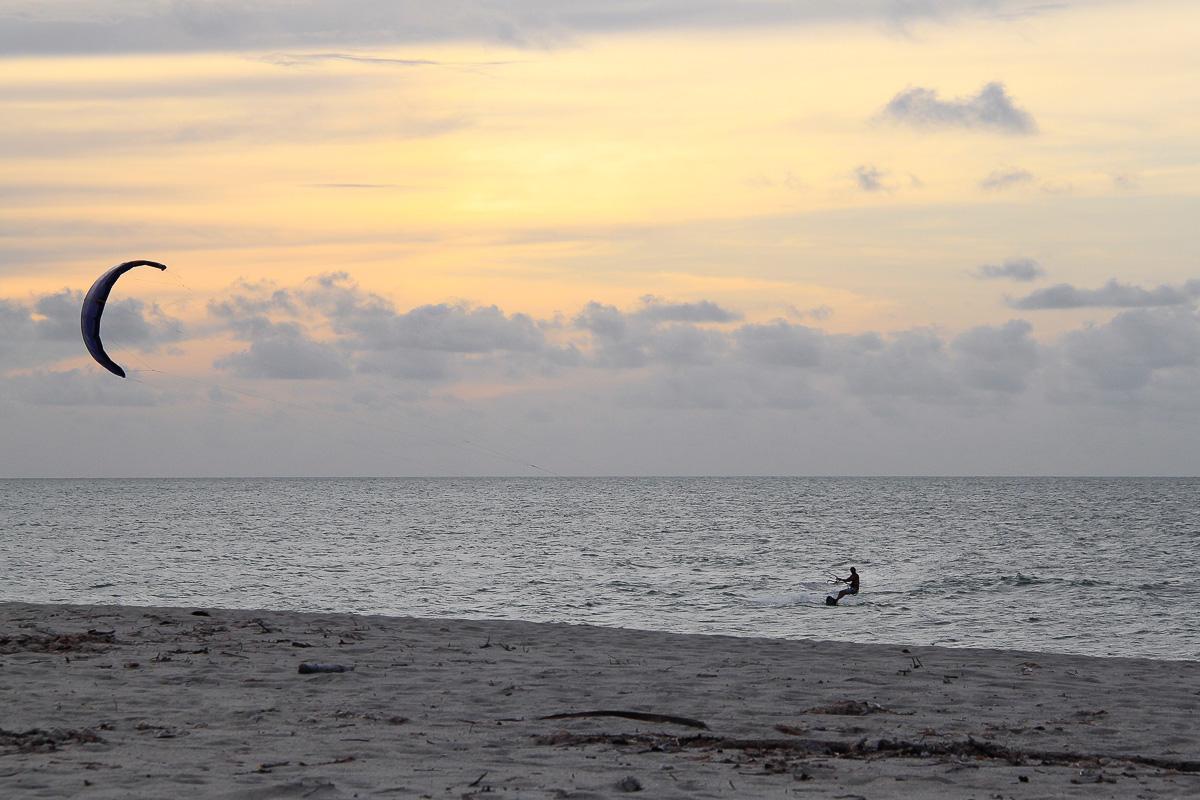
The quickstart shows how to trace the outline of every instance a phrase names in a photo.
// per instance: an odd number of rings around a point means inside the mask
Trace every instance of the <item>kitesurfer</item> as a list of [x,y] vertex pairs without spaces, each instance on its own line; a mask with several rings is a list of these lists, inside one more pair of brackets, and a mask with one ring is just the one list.
[[845,578],[836,578],[838,582],[849,584],[847,588],[840,591],[834,599],[832,605],[836,605],[845,595],[857,595],[859,592],[860,579],[855,567],[850,567],[850,575]]

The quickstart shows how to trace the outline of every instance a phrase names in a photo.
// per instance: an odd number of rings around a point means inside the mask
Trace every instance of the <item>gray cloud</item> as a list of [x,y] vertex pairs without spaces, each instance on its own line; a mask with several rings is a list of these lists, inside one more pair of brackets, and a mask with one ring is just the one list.
[[250,343],[249,348],[214,360],[215,368],[228,370],[239,377],[257,379],[311,380],[316,379],[344,379],[352,374],[347,356],[336,348],[312,339],[301,326],[292,322],[273,323],[265,317],[257,316],[235,320],[235,328],[240,338]]
[[[353,371],[409,381],[442,382],[487,375],[516,380],[532,372],[551,375],[568,368],[641,370],[642,377],[628,385],[630,396],[662,403],[690,386],[701,394],[684,405],[736,403],[788,407],[807,405],[817,396],[855,395],[873,404],[887,397],[917,402],[968,403],[979,397],[1001,398],[1022,393],[1041,362],[1030,324],[1017,320],[998,327],[980,326],[948,340],[932,329],[841,336],[784,320],[727,327],[741,316],[708,300],[677,304],[649,295],[629,311],[593,300],[574,315],[568,328],[490,306],[435,303],[400,312],[389,300],[363,291],[343,272],[313,277],[299,289],[283,289],[267,284],[245,284],[209,310],[252,346],[217,363],[246,377],[346,377]],[[740,376],[747,384],[736,391],[703,388],[705,380],[719,374]],[[333,342],[318,345],[305,331],[312,326],[328,327],[335,335]],[[556,345],[546,338],[549,330],[562,337],[582,332],[586,338]],[[289,319],[274,322],[266,314]]]
[[232,321],[276,311],[286,312],[292,314],[297,313],[297,305],[289,290],[279,288],[268,282],[251,283],[243,281],[234,287],[239,293],[226,295],[223,299],[210,301],[208,305],[208,312],[215,317]]
[[[1157,373],[1182,369],[1195,370],[1200,363],[1200,317],[1194,309],[1140,309],[1121,313],[1105,325],[1091,326],[1067,334],[1062,341],[1062,353],[1066,362],[1085,383],[1103,391],[1125,393],[1147,388]],[[1068,375],[1063,376],[1067,385],[1078,384]]]
[[20,302],[0,298],[0,368],[14,361],[16,356],[24,353],[29,347],[35,331],[35,322],[32,316],[32,309]]
[[742,326],[733,334],[740,354],[749,361],[766,365],[810,368],[820,366],[827,346],[828,337],[819,330],[801,325],[796,325],[780,320],[767,324],[750,324]]
[[[80,314],[83,292],[64,288],[58,292],[34,297],[30,302],[0,299],[0,369],[41,364],[84,353],[80,329]],[[148,305],[134,297],[107,302],[102,320],[101,333],[107,348],[119,361],[120,351],[154,352],[186,338],[181,321],[168,315],[155,305]]]
[[1112,278],[1100,289],[1081,289],[1064,283],[1035,291],[1024,297],[1009,300],[1007,304],[1016,309],[1031,310],[1065,309],[1095,307],[1130,308],[1184,305],[1194,303],[1200,296],[1200,280],[1191,280],[1179,286],[1160,285],[1152,290],[1120,283]]
[[28,106],[54,106],[67,101],[84,102],[91,108],[121,108],[125,101],[168,99],[205,99],[235,96],[273,99],[306,95],[320,92],[335,93],[367,82],[363,76],[335,74],[298,74],[282,72],[263,76],[209,77],[199,78],[177,77],[166,79],[151,74],[133,78],[90,80],[85,82],[68,80],[41,80],[0,84],[0,102],[13,102]]
[[979,181],[979,186],[983,189],[989,191],[997,191],[1032,182],[1034,178],[1033,174],[1026,170],[1018,168],[994,170],[986,177]]
[[882,191],[886,188],[882,181],[885,174],[873,165],[860,165],[854,169],[854,176],[857,184],[860,189],[867,192],[875,192]]
[[1032,326],[1024,320],[1013,320],[1000,327],[982,326],[971,329],[961,334],[952,341],[951,348],[955,356],[955,368],[961,380],[967,387],[993,392],[1016,394],[1026,389],[1029,378],[1039,362],[1038,346],[1031,336]]
[[320,276],[314,280],[304,294],[307,304],[325,313],[336,332],[346,337],[345,343],[357,350],[382,350],[403,349],[465,354],[504,351],[536,352],[546,347],[544,334],[532,317],[521,313],[507,315],[496,306],[473,307],[464,303],[423,305],[401,313],[387,300],[377,295],[362,292],[343,272]]
[[499,351],[538,351],[545,345],[544,336],[532,318],[520,313],[508,316],[496,306],[472,307],[465,304],[435,304],[417,307],[405,313],[375,314],[368,321],[348,315],[336,317],[335,321],[342,330],[351,331],[357,336],[356,342],[362,349],[383,349],[402,348],[459,353],[485,353]]
[[708,300],[691,303],[667,303],[652,295],[646,295],[641,299],[645,306],[636,313],[642,318],[655,322],[727,323],[742,319],[742,314],[727,310]]
[[[348,472],[358,470],[357,450],[335,448],[369,419],[421,433],[433,417],[466,422],[505,442],[504,427],[549,443],[558,452],[586,452],[597,472],[707,470],[738,454],[749,471],[766,471],[760,453],[825,448],[805,468],[834,471],[828,460],[847,446],[874,447],[838,462],[842,470],[878,471],[881,456],[898,471],[920,471],[908,457],[924,444],[980,455],[975,470],[1021,471],[1008,460],[990,458],[998,446],[1013,454],[1037,447],[1056,452],[1134,430],[1139,443],[1150,425],[1182,453],[1200,429],[1193,424],[1195,392],[1200,388],[1200,313],[1186,305],[1128,310],[1104,324],[1083,326],[1053,341],[1037,342],[1024,319],[973,328],[951,336],[932,328],[843,335],[793,321],[742,322],[736,312],[705,299],[680,304],[650,297],[625,308],[591,302],[566,324],[469,304],[436,304],[405,309],[357,287],[346,275],[330,274],[293,286],[241,283],[209,306],[210,323],[243,342],[218,361],[226,373],[245,378],[329,378],[329,384],[305,385],[305,398],[321,397],[322,409],[345,407],[355,425],[339,425],[337,412],[322,412],[328,435],[321,458],[333,453]],[[157,420],[196,431],[194,446],[211,454],[207,471],[230,471],[230,451],[276,452],[262,442],[298,440],[311,421],[293,418],[287,404],[294,393],[280,391],[274,438],[262,439],[262,417],[245,413],[239,396],[220,390],[196,393],[187,403],[139,382],[118,380],[96,369],[60,370],[35,361],[30,372],[0,351],[0,396],[12,445],[0,451],[0,465],[9,471],[58,469],[52,456],[30,467],[2,456],[16,447],[44,454],[66,439],[61,406],[70,405],[69,419],[93,427],[134,424],[148,442]],[[14,336],[24,358],[34,350],[79,356],[78,345],[34,309],[37,305],[59,317],[71,304],[70,292],[23,300],[0,299],[0,348]],[[1079,460],[1077,470],[1122,470],[1123,448],[1113,448],[1109,461]],[[256,472],[304,470],[289,452],[286,459],[254,461]],[[502,398],[483,397],[455,386],[494,385],[499,379],[512,383]],[[171,415],[145,414],[135,407],[172,402]],[[712,462],[696,462],[691,445],[715,448]],[[727,440],[703,435],[719,428],[738,432]],[[208,434],[224,430],[219,450]],[[1025,468],[1051,469],[1035,458]],[[628,461],[612,461],[609,453],[623,453]],[[1153,446],[1143,452],[1156,465]],[[413,469],[431,469],[424,458]],[[381,346],[365,346],[376,335]]]
[[[463,303],[422,305],[402,313],[386,298],[362,291],[346,273],[329,273],[312,278],[298,289],[282,289],[270,284],[239,284],[229,296],[209,305],[209,313],[252,347],[221,359],[216,363],[244,377],[275,378],[342,378],[356,372],[385,375],[402,380],[449,382],[471,372],[509,380],[534,372],[552,372],[579,360],[572,346],[553,346],[546,341],[542,323],[523,313],[508,315],[495,306],[473,306]],[[331,342],[318,342],[310,332],[318,328],[332,330]]]
[[[106,302],[101,324],[101,334],[105,342],[138,349],[144,352],[151,352],[183,339],[185,335],[182,322],[165,314],[157,305],[148,305],[135,297]],[[33,311],[43,318],[35,322],[35,330],[40,338],[53,341],[77,342],[81,338],[79,317],[83,299],[83,292],[64,289],[57,293],[40,297],[34,302]]]
[[623,312],[614,306],[593,302],[586,305],[572,320],[573,327],[590,333],[592,347],[588,363],[594,366],[613,368],[636,368],[655,363],[666,365],[699,364],[712,363],[727,347],[728,335],[696,323],[724,323],[740,317],[709,301],[673,304],[648,296],[643,298],[643,307],[631,313]]
[[893,121],[921,128],[958,128],[987,130],[1008,134],[1031,134],[1036,132],[1037,126],[1030,114],[1015,105],[1002,83],[992,82],[982,87],[975,95],[946,100],[940,99],[937,90],[920,87],[906,89],[891,99],[882,112],[883,116]]
[[817,321],[823,321],[828,319],[834,314],[833,309],[829,306],[824,304],[806,309],[799,308],[790,304],[786,306],[787,315],[800,321],[807,318]]
[[1020,282],[1030,282],[1046,275],[1045,269],[1033,259],[1025,258],[1007,259],[1001,264],[988,264],[980,265],[974,272],[975,277],[986,280],[1004,279]]
[[916,329],[897,333],[887,339],[869,343],[867,347],[857,347],[843,351],[846,385],[852,393],[872,397],[905,398],[929,401],[948,400],[959,392],[959,387],[955,383],[944,340],[932,330]]
[[40,406],[131,406],[140,407],[157,405],[164,400],[162,393],[137,381],[119,380],[100,370],[88,370],[73,369],[62,371],[39,370],[29,373],[10,376],[5,379],[8,389],[18,400]]
[[100,5],[72,0],[9,0],[0,11],[0,52],[7,54],[100,53],[242,50],[337,46],[380,47],[426,42],[477,40],[540,46],[567,41],[578,35],[675,27],[716,28],[856,21],[896,23],[961,14],[984,14],[1003,18],[1035,11],[1037,6],[1027,0],[932,0],[898,4],[893,0],[797,1],[751,0],[732,4],[718,0],[637,0],[616,3],[609,0],[468,0],[462,3],[444,4],[398,0],[345,0],[335,4],[320,0],[175,0],[169,3],[152,0],[111,0]]
[[349,54],[345,53],[276,53],[262,56],[260,60],[274,65],[287,67],[302,66],[332,61],[344,61],[348,62],[407,67],[442,66],[443,62],[425,59],[407,59]]

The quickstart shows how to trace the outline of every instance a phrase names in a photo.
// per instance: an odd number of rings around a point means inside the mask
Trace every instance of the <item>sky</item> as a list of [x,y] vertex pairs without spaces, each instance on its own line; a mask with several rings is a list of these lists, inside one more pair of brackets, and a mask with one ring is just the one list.
[[[1200,6],[1193,2],[974,0],[470,0],[439,4],[390,0],[0,0],[0,418],[0,477],[340,475],[1200,475],[1200,50]],[[100,329],[109,354],[130,373],[123,381],[91,361],[78,334],[82,294],[113,263],[152,258],[168,270],[134,269],[115,286]]]

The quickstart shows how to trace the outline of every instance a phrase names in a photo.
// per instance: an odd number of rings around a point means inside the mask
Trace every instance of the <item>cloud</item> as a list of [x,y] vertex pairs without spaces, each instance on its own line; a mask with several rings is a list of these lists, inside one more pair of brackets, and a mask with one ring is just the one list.
[[218,358],[214,362],[215,368],[228,370],[239,377],[254,379],[315,380],[320,379],[343,379],[352,375],[349,361],[345,354],[332,346],[312,339],[300,325],[292,322],[273,323],[264,316],[238,320],[236,327],[241,338],[250,342],[250,348]]
[[873,165],[860,165],[854,169],[854,176],[857,184],[860,189],[866,192],[878,192],[886,189],[882,179],[886,173],[881,171]]
[[[250,347],[218,359],[217,365],[245,378],[350,379],[357,374],[424,387],[499,380],[520,386],[530,374],[558,378],[577,370],[622,371],[627,375],[612,385],[624,402],[659,408],[796,408],[861,401],[872,413],[892,414],[907,405],[995,406],[1049,385],[1060,395],[1070,385],[1077,393],[1139,386],[1164,365],[1190,366],[1189,317],[1130,317],[1101,328],[1079,330],[1054,345],[1035,342],[1029,322],[1017,319],[996,326],[978,326],[949,337],[932,328],[836,335],[795,321],[742,322],[738,313],[709,300],[674,302],[648,295],[629,309],[594,301],[585,304],[566,325],[488,306],[442,303],[399,310],[388,299],[362,290],[346,273],[328,273],[291,288],[244,283],[210,308],[210,313]],[[993,278],[1023,279],[1040,273],[1033,261],[1012,260],[980,273]]]
[[1087,327],[1067,334],[1062,341],[1063,358],[1076,375],[1066,374],[1064,383],[1069,386],[1077,384],[1071,377],[1080,377],[1093,387],[1104,391],[1126,393],[1146,388],[1158,374],[1172,370],[1196,368],[1200,363],[1200,317],[1194,309],[1140,309],[1121,313],[1107,324]]
[[785,307],[788,316],[798,320],[809,319],[816,321],[824,321],[830,318],[834,312],[833,308],[825,304],[805,309],[799,308],[790,304]]
[[819,330],[801,325],[795,325],[782,320],[777,320],[768,324],[746,324],[733,333],[740,355],[749,361],[765,365],[804,368],[812,368],[821,365],[827,346],[827,336]]
[[[385,375],[404,380],[445,382],[465,377],[465,373],[486,374],[508,380],[532,371],[551,372],[578,359],[572,347],[548,344],[543,324],[526,314],[507,314],[495,306],[474,306],[464,303],[427,304],[401,312],[388,299],[361,290],[345,272],[317,275],[298,288],[285,290],[268,283],[241,283],[225,299],[209,304],[209,313],[241,339],[251,343],[250,349],[218,359],[218,366],[252,378],[346,378],[354,372]],[[321,338],[312,332],[327,331]]]
[[[108,53],[247,50],[325,47],[379,47],[446,41],[484,41],[541,46],[568,41],[581,35],[670,28],[727,29],[731,27],[821,24],[840,21],[903,23],[910,20],[968,14],[1002,17],[1029,12],[1029,0],[932,0],[899,4],[891,0],[857,0],[835,3],[824,0],[798,0],[784,4],[773,0],[748,0],[734,4],[717,0],[474,0],[465,3],[443,4],[397,0],[343,0],[337,4],[321,0],[178,0],[109,0],[102,4],[63,0],[10,0],[0,14],[0,52],[13,55],[65,53]],[[296,56],[345,56],[330,52]]]
[[985,391],[1015,394],[1025,390],[1030,376],[1039,363],[1038,344],[1031,338],[1032,326],[1024,320],[1012,320],[999,327],[981,326],[962,333],[951,342],[951,349],[955,356],[955,368],[963,384],[968,387]]
[[1018,168],[1009,168],[1011,169],[995,170],[979,182],[980,188],[989,191],[997,191],[1028,183],[1034,179],[1034,175],[1029,171]]
[[643,319],[657,322],[725,323],[741,320],[742,314],[724,309],[712,301],[704,300],[693,303],[666,303],[660,298],[650,295],[641,297],[644,307],[636,313]]
[[361,291],[343,272],[317,276],[303,294],[306,304],[326,315],[335,332],[343,336],[343,343],[355,350],[392,350],[396,349],[471,354],[511,351],[534,352],[542,350],[546,345],[544,334],[533,318],[523,313],[508,315],[496,306],[472,306],[465,303],[423,305],[401,313],[385,298]]
[[1047,271],[1033,259],[1025,258],[1007,259],[1001,264],[988,264],[980,265],[974,272],[975,277],[985,280],[1005,279],[1020,282],[1029,282],[1045,276]]
[[[348,472],[366,463],[345,434],[371,424],[422,434],[436,417],[453,430],[489,431],[480,441],[505,442],[504,427],[561,452],[586,452],[596,471],[710,469],[724,461],[698,459],[703,448],[741,459],[747,471],[771,470],[761,453],[820,448],[805,469],[827,468],[848,449],[859,451],[838,469],[920,471],[911,458],[932,448],[980,455],[977,468],[1018,471],[1036,468],[1042,455],[1111,439],[1157,431],[1165,448],[1195,449],[1194,399],[1200,388],[1200,313],[1188,304],[1127,310],[1104,324],[1082,326],[1056,339],[1034,340],[1031,323],[1020,319],[948,333],[935,328],[841,334],[790,319],[744,321],[734,309],[700,297],[678,302],[649,295],[624,307],[593,301],[563,322],[466,302],[403,307],[359,287],[346,274],[332,273],[291,285],[242,282],[208,306],[209,321],[192,329],[231,335],[239,342],[218,357],[219,370],[238,377],[329,381],[305,385],[301,404],[347,409],[353,424],[338,424],[338,412],[324,413],[320,442],[301,436],[303,422],[288,413],[296,388],[274,387],[281,405],[274,437],[262,438],[262,416],[247,415],[237,394],[217,389],[176,397],[90,369],[64,369],[37,362],[25,372],[4,354],[0,392],[8,439],[0,457],[44,438],[53,443],[82,440],[89,463],[100,439],[77,436],[83,429],[114,437],[136,426],[140,442],[157,442],[164,419],[194,438],[187,449],[211,447],[213,430],[226,434],[204,469],[229,471],[229,448],[276,454],[254,472],[289,471],[336,461]],[[22,354],[71,352],[82,363],[77,344],[54,324],[72,301],[69,292],[0,301],[0,337],[16,337]],[[263,444],[300,442],[334,461],[294,459],[297,450]],[[1023,463],[991,459],[996,450],[1036,453]],[[139,413],[138,407],[173,403],[170,415]],[[1115,445],[1104,469],[1120,470],[1124,458]],[[607,454],[621,450],[630,460],[613,462]],[[11,458],[0,467],[20,471],[22,463]],[[712,430],[735,431],[737,436],[711,437]],[[1078,457],[1080,472],[1097,462]],[[271,386],[254,391],[269,401]],[[448,471],[473,471],[472,462]]]
[[932,329],[915,329],[896,333],[887,339],[878,336],[874,341],[862,339],[854,344],[865,345],[844,349],[841,355],[846,384],[851,393],[876,398],[904,398],[928,401],[945,401],[956,395],[959,390],[955,383],[944,340]]
[[153,388],[135,381],[117,379],[105,372],[94,370],[69,369],[64,371],[38,370],[30,373],[11,376],[5,379],[6,386],[17,399],[37,406],[77,406],[96,407],[111,406],[124,407],[133,406],[140,407],[157,405],[164,399],[162,394]]
[[[57,292],[35,296],[29,302],[0,298],[0,370],[44,363],[84,353],[80,329],[80,316],[83,294],[80,290],[64,289]],[[180,320],[170,316],[155,304],[148,305],[135,297],[108,301],[102,318],[101,335],[109,352],[120,361],[119,352],[125,350],[134,350],[145,353],[158,351],[185,338],[185,331]]]
[[1200,280],[1191,280],[1179,286],[1160,285],[1152,290],[1120,283],[1112,278],[1100,289],[1082,289],[1063,283],[1035,291],[1024,297],[1008,300],[1008,306],[1024,310],[1042,310],[1099,307],[1130,308],[1184,305],[1194,303],[1200,296]]
[[294,314],[298,310],[291,292],[285,289],[280,289],[270,282],[253,283],[242,281],[235,285],[234,289],[240,291],[234,294],[226,294],[224,299],[209,301],[208,312],[213,316],[232,321],[278,311]]
[[410,67],[441,66],[443,62],[426,59],[408,59],[359,55],[343,53],[275,53],[262,56],[260,60],[277,66],[290,67],[301,66],[332,61],[344,61],[358,63]]
[[1131,191],[1137,189],[1139,185],[1139,181],[1136,175],[1128,173],[1116,173],[1109,176],[1113,184],[1114,188],[1124,191]]
[[1034,134],[1038,127],[1029,113],[1015,105],[1002,83],[992,82],[983,86],[975,95],[946,100],[940,99],[937,90],[920,87],[909,88],[897,94],[883,109],[882,115],[890,120],[920,128],[958,128],[982,130],[1017,135]]
[[731,312],[710,301],[691,303],[666,303],[652,296],[644,296],[642,308],[629,313],[607,304],[589,302],[572,320],[572,327],[589,332],[591,348],[584,362],[592,366],[610,368],[636,368],[652,364],[675,365],[711,363],[727,348],[727,334],[702,326],[703,323],[723,323],[739,319],[740,315]]
[[[124,347],[133,347],[145,352],[151,352],[184,338],[182,322],[165,314],[157,305],[148,305],[135,297],[106,302],[101,323],[101,335],[106,343],[119,343]],[[37,337],[50,341],[76,342],[81,338],[79,318],[84,293],[74,290],[64,289],[56,293],[39,297],[34,302],[32,310],[38,317],[34,327]]]

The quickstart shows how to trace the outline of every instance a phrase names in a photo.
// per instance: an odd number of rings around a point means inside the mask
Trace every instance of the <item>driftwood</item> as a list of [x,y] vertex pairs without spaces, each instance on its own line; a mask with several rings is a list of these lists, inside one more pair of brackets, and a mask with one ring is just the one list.
[[59,633],[46,631],[35,634],[19,634],[15,636],[0,636],[0,654],[9,654],[23,652],[104,652],[112,645],[116,644],[114,631],[103,631],[93,629],[83,633]]
[[703,722],[695,719],[678,716],[644,712],[617,710],[594,710],[592,711],[569,712],[543,716],[538,719],[547,720],[592,717],[616,717],[632,719],[641,721],[673,724],[707,730],[708,726]]
[[876,713],[895,713],[878,704],[866,701],[842,700],[823,706],[811,707],[804,713],[830,715],[844,715],[855,716]]
[[342,673],[354,670],[354,666],[349,666],[333,663],[302,662],[298,668],[298,674],[329,673]]
[[104,741],[91,730],[33,729],[22,731],[8,731],[0,728],[0,754],[39,752],[54,752],[63,744],[96,743]]
[[1048,766],[1074,765],[1083,762],[1115,761],[1187,773],[1200,773],[1200,761],[1128,754],[1082,753],[1062,751],[1027,750],[981,741],[969,736],[966,740],[944,743],[881,739],[871,744],[865,739],[855,742],[815,739],[741,739],[704,735],[677,737],[661,734],[573,734],[561,733],[534,737],[538,744],[561,746],[604,744],[620,746],[636,745],[666,751],[696,749],[758,751],[801,756],[832,756],[861,759],[894,758],[923,758],[933,756],[953,756],[981,758],[1006,761],[1015,765],[1031,762]]

